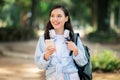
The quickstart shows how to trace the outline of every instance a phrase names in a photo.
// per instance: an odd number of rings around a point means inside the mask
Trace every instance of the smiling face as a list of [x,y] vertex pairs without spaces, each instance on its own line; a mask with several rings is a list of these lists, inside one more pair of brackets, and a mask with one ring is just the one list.
[[69,21],[68,20],[68,16],[65,16],[65,14],[61,8],[57,8],[57,9],[52,10],[50,17],[50,21],[54,29],[58,31],[62,30],[63,31],[64,30],[64,26],[65,22]]

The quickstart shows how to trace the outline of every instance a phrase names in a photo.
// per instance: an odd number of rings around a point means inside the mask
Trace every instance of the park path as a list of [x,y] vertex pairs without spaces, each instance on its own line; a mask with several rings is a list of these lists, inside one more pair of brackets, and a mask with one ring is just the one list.
[[[37,40],[31,40],[33,41],[21,42],[12,42],[4,43],[0,43],[0,53],[4,53],[2,54],[4,55],[0,56],[0,80],[45,80],[44,77],[44,73],[41,69],[40,71],[36,65],[35,65],[33,57],[34,57],[34,53],[37,42]],[[82,41],[90,48],[91,52],[91,53],[98,52],[102,50],[107,49],[112,50],[119,54],[120,46],[120,44],[110,45],[112,44],[105,44],[95,43],[95,42],[93,43],[83,39]],[[118,73],[93,73],[93,80],[120,80],[120,74]]]

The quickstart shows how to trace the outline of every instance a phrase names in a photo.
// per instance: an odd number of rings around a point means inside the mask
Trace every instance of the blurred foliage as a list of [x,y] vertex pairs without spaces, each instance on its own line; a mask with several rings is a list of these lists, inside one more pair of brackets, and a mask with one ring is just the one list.
[[[35,27],[34,28],[42,29],[43,26],[40,26],[41,24],[45,26],[46,23],[49,19],[49,12],[51,8],[52,7],[56,4],[63,4],[68,8],[69,8],[71,14],[72,22],[73,24],[77,25],[77,28],[81,28],[82,25],[82,28],[89,27],[85,25],[87,24],[90,25],[93,29],[95,25],[97,30],[93,30],[96,31],[89,34],[89,39],[99,41],[103,41],[101,40],[102,38],[104,43],[104,41],[108,42],[115,41],[120,38],[118,37],[120,34],[117,34],[115,31],[113,32],[114,34],[111,33],[112,30],[109,30],[110,26],[109,26],[111,18],[111,13],[114,13],[114,18],[115,22],[113,28],[119,28],[119,26],[118,24],[120,20],[119,17],[120,0],[109,0],[103,1],[105,0],[0,0],[0,27],[7,27],[20,28],[24,26],[26,28],[31,27],[31,25]],[[103,5],[103,4],[105,1],[107,5]],[[73,23],[77,21],[77,22],[79,24]],[[100,5],[99,1],[102,3]],[[100,13],[99,17],[98,14],[98,13]],[[100,18],[100,20],[97,19]],[[103,10],[105,9],[106,11]],[[101,16],[104,15],[103,17]],[[112,35],[107,35],[110,34]],[[116,34],[118,35],[117,37]],[[115,34],[115,37],[112,36],[114,36]],[[99,10],[98,8],[99,6]],[[106,25],[107,23],[107,27]],[[101,6],[103,7],[100,7]],[[115,38],[117,39],[114,39]]]
[[117,43],[117,45],[120,41],[120,37],[116,32],[115,30],[110,30],[106,32],[102,31],[97,32],[99,31],[89,33],[87,36],[87,37],[90,41],[104,43]]
[[84,24],[90,22],[91,16],[92,18],[89,5],[90,4],[90,0],[86,1],[87,0],[71,0],[72,2],[72,6],[70,10],[73,17],[73,19],[77,19],[80,23],[80,24]]
[[120,68],[120,59],[116,57],[114,53],[112,51],[106,50],[102,53],[97,53],[92,55],[91,59],[92,63],[92,67],[93,71],[99,71],[108,72],[118,70],[119,72]]
[[[76,19],[79,21],[80,24],[79,25],[85,25],[87,23],[88,24],[88,23],[91,24],[92,21],[92,19],[94,16],[92,16],[93,13],[92,13],[92,9],[94,4],[97,4],[97,3],[93,3],[95,0],[37,0],[37,4],[35,4],[36,5],[36,16],[38,16],[36,17],[36,20],[40,20],[37,22],[41,21],[44,22],[48,20],[48,17],[49,17],[48,15],[49,15],[49,12],[51,8],[54,4],[65,4],[69,9],[73,20],[74,19],[75,21]],[[14,13],[14,12],[18,12],[13,15],[19,17],[20,16],[21,17],[20,15],[22,12],[31,12],[31,8],[32,6],[31,5],[32,5],[32,0],[5,0],[8,3],[4,6],[9,5],[9,9],[14,9],[11,11],[9,11]],[[109,12],[111,10],[111,7],[110,7],[111,5],[114,5],[114,12],[117,12],[118,11],[118,9],[116,10],[116,8],[119,8],[119,0],[115,0],[114,2],[113,0],[109,0],[109,7],[108,8],[109,8]],[[3,9],[2,13],[6,13],[6,11]],[[14,23],[14,21],[16,21],[16,19],[15,20],[13,18],[11,22],[13,22]],[[1,3],[1,4],[4,4],[4,2]],[[10,7],[14,7],[14,8],[10,8]],[[97,5],[95,7],[97,7]],[[1,0],[4,1],[4,0]],[[103,14],[103,13],[100,13]],[[8,14],[9,17],[9,14]],[[20,19],[20,18],[17,18]],[[117,18],[114,18],[117,19]],[[12,5],[10,6],[10,5]],[[13,11],[14,10],[14,12]],[[109,15],[109,13],[108,14]],[[116,21],[118,21],[116,20]],[[14,5],[14,6],[13,5]],[[16,8],[17,7],[17,8]],[[19,13],[19,14],[18,13]],[[96,13],[97,14],[97,13]],[[2,15],[2,14],[1,15]],[[6,16],[7,17],[7,16]],[[11,20],[11,19],[10,19]],[[38,23],[39,24],[39,23]],[[116,24],[117,24],[117,23]]]
[[[10,26],[9,27],[11,26],[16,27],[20,26],[20,16],[21,18],[20,13],[20,7],[19,7],[15,4],[14,3],[15,0],[10,0],[12,1],[7,0],[5,5],[3,7],[1,11],[0,18],[1,21],[2,19],[2,22],[6,22],[6,26]],[[2,26],[1,25],[1,27],[2,27]]]
[[5,4],[5,0],[0,0],[0,7],[4,6]]
[[9,41],[7,42],[12,41],[19,41],[32,40],[36,38],[37,37],[35,32],[34,29],[30,28],[15,28],[11,27],[13,28],[8,27],[6,28],[0,28],[0,41],[3,42]]

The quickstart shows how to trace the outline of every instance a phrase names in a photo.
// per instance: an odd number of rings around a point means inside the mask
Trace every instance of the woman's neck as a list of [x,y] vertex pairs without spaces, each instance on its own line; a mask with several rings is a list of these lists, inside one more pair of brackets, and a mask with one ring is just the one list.
[[62,29],[57,30],[59,29],[55,30],[56,34],[63,35],[64,33],[64,29],[60,30]]

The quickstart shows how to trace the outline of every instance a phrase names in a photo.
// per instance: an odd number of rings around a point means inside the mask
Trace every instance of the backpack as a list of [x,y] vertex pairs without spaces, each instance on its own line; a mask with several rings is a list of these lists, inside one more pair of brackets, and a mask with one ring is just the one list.
[[[91,63],[90,58],[89,48],[83,44],[84,50],[85,50],[85,54],[88,60],[88,63],[82,67],[78,65],[76,65],[78,64],[74,61],[76,68],[77,66],[79,76],[80,78],[80,80],[92,80],[92,67]],[[74,36],[74,41],[76,45],[77,43],[78,36],[80,39],[79,33],[75,33]],[[70,54],[71,56],[71,53]]]

